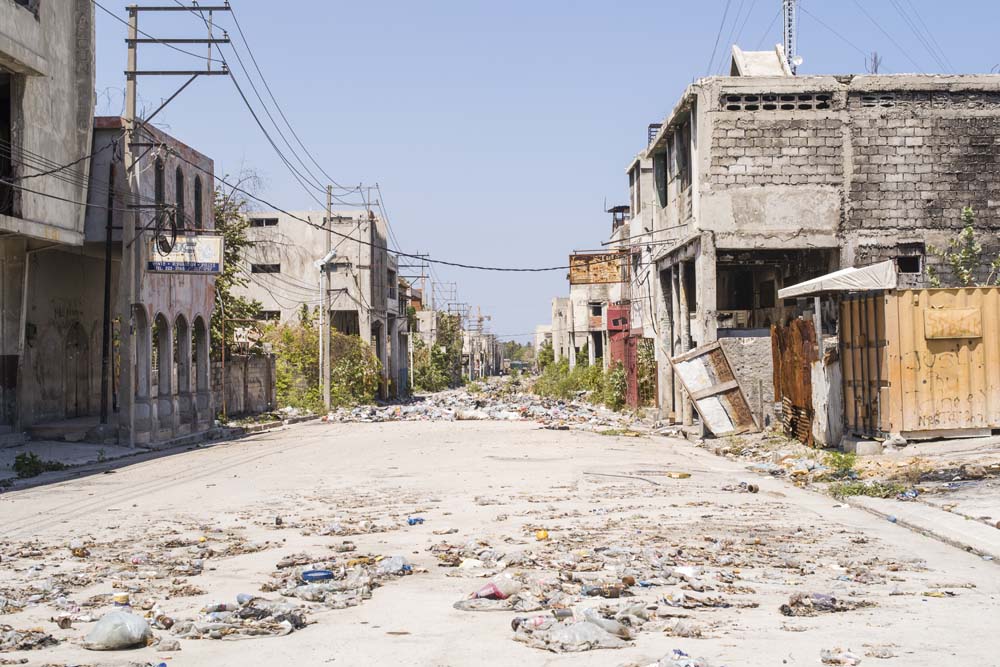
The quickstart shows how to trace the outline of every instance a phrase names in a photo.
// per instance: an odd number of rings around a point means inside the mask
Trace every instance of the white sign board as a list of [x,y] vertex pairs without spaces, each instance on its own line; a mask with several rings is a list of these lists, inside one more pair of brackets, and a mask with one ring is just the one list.
[[173,248],[169,253],[164,254],[158,246],[154,237],[149,239],[147,246],[147,271],[155,273],[199,274],[218,274],[222,271],[224,243],[222,236],[197,235],[179,236]]

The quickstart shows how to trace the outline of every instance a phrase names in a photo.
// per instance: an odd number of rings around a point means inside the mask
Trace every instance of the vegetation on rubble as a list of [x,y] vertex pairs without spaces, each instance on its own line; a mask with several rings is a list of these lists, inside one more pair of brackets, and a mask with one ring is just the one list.
[[835,498],[842,499],[853,496],[862,496],[880,498],[891,498],[906,490],[905,486],[896,482],[874,481],[844,481],[831,484],[827,489]]
[[[224,243],[223,270],[216,278],[215,290],[216,315],[211,318],[210,331],[211,358],[215,360],[221,359],[222,351],[226,350],[227,357],[237,349],[235,339],[236,327],[232,321],[224,328],[223,319],[253,319],[261,312],[260,302],[233,295],[233,290],[248,283],[246,269],[242,267],[245,251],[254,244],[248,237],[249,220],[248,215],[248,201],[234,189],[227,192],[220,186],[215,191],[213,208],[216,231],[222,235]],[[244,174],[236,184],[242,188],[250,187],[256,177],[252,174]],[[225,346],[223,346],[223,327],[225,331]]]
[[825,463],[832,471],[828,474],[828,479],[842,480],[850,478],[856,475],[855,464],[856,466],[856,455],[852,453],[846,453],[837,451],[833,451],[826,454]]
[[545,341],[542,345],[537,354],[537,364],[540,371],[544,371],[545,368],[554,363],[555,359],[553,346],[551,341]]
[[[271,343],[275,355],[277,399],[280,405],[321,412],[323,406],[320,382],[319,353],[320,332],[317,322],[318,312],[303,305],[298,321],[270,325],[264,335],[264,341]],[[331,331],[331,404],[335,407],[345,407],[372,402],[378,388],[381,366],[368,344],[358,337]]]
[[602,399],[605,405],[609,408],[617,411],[622,409],[626,405],[627,379],[623,365],[618,363],[605,374]]
[[[930,264],[927,268],[930,283],[935,287],[949,286],[960,287],[975,287],[994,286],[1000,284],[1000,255],[987,262],[984,256],[984,247],[977,239],[975,227],[975,213],[971,207],[965,207],[962,212],[963,228],[956,239],[950,241],[947,248],[941,249],[929,245],[927,249],[928,253],[938,258],[952,269],[954,285],[944,285],[936,268]],[[988,273],[983,281],[977,280],[988,268]]]
[[428,346],[419,336],[415,337],[413,360],[413,383],[415,391],[428,392],[440,391],[447,388],[461,385],[462,334],[459,316],[440,312],[437,315],[436,339],[434,345]]
[[534,384],[533,391],[540,396],[566,400],[575,398],[579,395],[586,395],[592,403],[602,403],[612,409],[619,410],[625,405],[625,374],[623,368],[619,365],[606,373],[600,365],[589,366],[580,364],[570,371],[567,358],[547,365]]
[[654,343],[652,339],[640,338],[637,349],[637,376],[639,404],[645,406],[656,405],[657,397],[657,366]]
[[19,478],[23,479],[35,477],[45,472],[63,470],[67,466],[57,461],[45,460],[41,459],[38,455],[32,452],[24,452],[16,456],[12,468]]

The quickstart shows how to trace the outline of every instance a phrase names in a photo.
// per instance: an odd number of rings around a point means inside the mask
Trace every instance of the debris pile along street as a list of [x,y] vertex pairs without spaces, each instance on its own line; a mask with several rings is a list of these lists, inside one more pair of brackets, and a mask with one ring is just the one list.
[[54,664],[100,664],[83,645],[101,617],[126,610],[149,624],[149,646],[121,656],[154,664],[175,654],[192,663],[288,660],[317,665],[334,656],[346,664],[484,664],[486,654],[529,665],[544,664],[557,652],[563,665],[771,665],[790,656],[800,664],[847,664],[874,656],[882,664],[930,665],[959,656],[968,663],[993,653],[972,643],[943,645],[913,628],[914,617],[947,633],[986,632],[998,604],[994,565],[769,476],[760,476],[684,442],[663,437],[607,437],[595,432],[546,430],[529,421],[389,422],[305,425],[119,470],[117,474],[64,482],[57,497],[38,488],[2,497],[8,529],[0,546],[1,622],[40,648],[5,648],[2,658],[42,660]]
[[491,378],[479,385],[475,394],[464,388],[417,396],[405,404],[340,408],[330,413],[325,420],[331,423],[370,423],[394,421],[533,421],[548,429],[564,429],[592,430],[632,428],[645,432],[649,428],[632,414],[613,411],[587,401],[583,392],[577,399],[568,401],[542,397],[530,392],[527,382],[510,377],[505,379]]

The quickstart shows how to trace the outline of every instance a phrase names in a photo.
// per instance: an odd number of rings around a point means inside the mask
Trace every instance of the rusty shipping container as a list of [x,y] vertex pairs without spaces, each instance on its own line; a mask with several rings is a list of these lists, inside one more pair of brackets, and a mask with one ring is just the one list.
[[989,435],[992,429],[1000,429],[1000,287],[947,289],[901,290],[845,295],[840,305],[841,347],[846,431],[862,436],[884,436],[896,432],[908,439]]

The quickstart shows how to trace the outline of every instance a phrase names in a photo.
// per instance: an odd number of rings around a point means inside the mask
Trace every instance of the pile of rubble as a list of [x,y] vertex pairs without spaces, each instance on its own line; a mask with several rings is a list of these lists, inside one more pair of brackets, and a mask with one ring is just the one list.
[[362,406],[336,409],[325,418],[330,423],[364,423],[402,421],[534,421],[547,428],[562,430],[572,428],[594,430],[628,427],[645,428],[634,424],[633,416],[614,412],[581,399],[568,401],[540,397],[500,382],[484,383],[474,394],[463,388],[417,397],[408,403],[379,406]]

